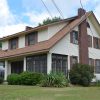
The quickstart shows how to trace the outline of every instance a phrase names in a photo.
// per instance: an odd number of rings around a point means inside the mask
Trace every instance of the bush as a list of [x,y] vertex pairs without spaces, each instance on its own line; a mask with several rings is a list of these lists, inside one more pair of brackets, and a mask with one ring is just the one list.
[[40,83],[43,77],[43,74],[39,73],[34,73],[28,72],[24,72],[20,74],[21,78],[21,84],[24,85],[36,85]]
[[74,66],[73,64],[72,70],[71,68],[69,75],[70,81],[73,85],[74,84],[85,86],[89,86],[94,76],[93,67],[92,67],[88,65],[80,64],[76,64]]
[[8,84],[11,85],[20,85],[20,80],[21,82],[20,77],[20,75],[16,74],[10,74],[12,75],[8,75],[7,80]]
[[43,87],[64,87],[68,85],[68,82],[65,76],[61,73],[51,73],[46,76],[44,78],[41,84]]
[[3,78],[1,76],[0,78],[0,84],[4,83],[3,82]]
[[8,83],[8,84],[13,85],[35,85],[40,84],[41,81],[43,77],[43,74],[37,73],[28,72],[24,72],[20,74],[14,74],[8,75],[7,79]]

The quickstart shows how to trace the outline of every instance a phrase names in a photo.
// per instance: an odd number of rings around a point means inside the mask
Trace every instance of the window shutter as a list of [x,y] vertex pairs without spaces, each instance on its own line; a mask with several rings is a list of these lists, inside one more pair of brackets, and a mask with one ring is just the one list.
[[10,51],[11,47],[11,40],[9,40],[8,48]]
[[92,47],[92,36],[88,35],[88,46],[91,47]]
[[93,37],[93,40],[94,48],[96,48],[96,37]]
[[92,60],[92,66],[94,66],[94,59],[90,59]]
[[100,38],[98,39],[99,43],[99,50],[100,48]]
[[71,31],[70,34],[70,43],[73,43],[73,31]]
[[28,35],[26,35],[25,38],[25,46],[28,46]]

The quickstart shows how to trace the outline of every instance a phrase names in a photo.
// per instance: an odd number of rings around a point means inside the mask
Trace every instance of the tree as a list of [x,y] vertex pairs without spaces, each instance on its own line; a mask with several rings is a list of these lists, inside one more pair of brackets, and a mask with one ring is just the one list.
[[42,23],[39,23],[39,26],[44,25],[45,25],[56,22],[62,20],[60,17],[55,17],[51,19],[49,18],[45,19]]

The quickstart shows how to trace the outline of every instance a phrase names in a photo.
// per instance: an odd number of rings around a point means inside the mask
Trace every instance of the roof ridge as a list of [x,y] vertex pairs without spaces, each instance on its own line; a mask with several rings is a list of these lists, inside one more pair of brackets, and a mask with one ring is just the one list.
[[[33,47],[27,47],[29,48],[25,47],[27,48],[23,48],[19,50],[15,49],[17,50],[13,51],[15,50],[0,53],[0,59],[6,58],[10,56],[10,57],[17,56],[25,55],[31,53],[36,53],[45,51],[46,52],[50,50],[50,48],[51,48],[57,43],[66,35],[70,32],[71,32],[73,28],[80,24],[80,23],[86,19],[86,18],[83,14],[84,17],[82,18],[78,18],[73,21],[67,25],[65,26],[58,32],[52,37],[48,40],[43,42],[39,42],[38,44],[31,46]],[[88,16],[92,13],[86,13],[87,18]],[[71,29],[69,29],[69,24],[70,26]]]

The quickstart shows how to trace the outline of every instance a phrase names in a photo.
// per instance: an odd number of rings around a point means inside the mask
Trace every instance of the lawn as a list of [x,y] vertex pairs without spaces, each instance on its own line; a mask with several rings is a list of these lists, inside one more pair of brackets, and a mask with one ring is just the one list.
[[41,87],[27,86],[16,86],[4,85],[0,85],[0,100],[100,100],[100,87],[74,87],[58,88],[45,88]]

